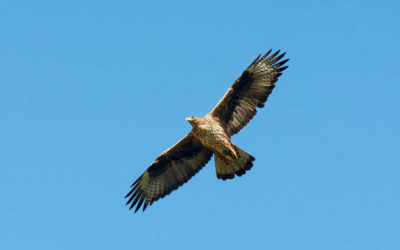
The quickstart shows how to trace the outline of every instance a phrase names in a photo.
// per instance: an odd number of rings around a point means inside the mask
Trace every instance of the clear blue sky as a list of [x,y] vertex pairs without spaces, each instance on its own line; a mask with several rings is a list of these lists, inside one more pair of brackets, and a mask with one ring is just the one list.
[[[399,1],[261,1],[254,1],[15,1],[1,1],[0,9],[0,250],[134,249],[238,249],[311,250],[400,249],[400,132]],[[255,166],[244,177],[224,182],[216,179],[213,161],[183,187],[153,205],[144,213],[133,214],[123,203],[130,185],[158,155],[190,131],[190,124],[183,119],[191,115],[204,116],[218,102],[230,85],[259,53],[266,52],[270,47],[287,51],[289,67],[279,81],[266,106],[247,127],[231,140],[256,157]]]

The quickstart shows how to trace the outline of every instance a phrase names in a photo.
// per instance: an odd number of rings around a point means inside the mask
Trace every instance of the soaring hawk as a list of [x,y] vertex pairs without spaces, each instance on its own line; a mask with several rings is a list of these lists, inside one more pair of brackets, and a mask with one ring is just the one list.
[[254,157],[247,153],[230,141],[231,136],[239,132],[257,113],[256,107],[262,108],[273,89],[278,78],[288,66],[283,66],[288,60],[281,60],[286,53],[279,54],[279,50],[271,55],[272,48],[263,56],[259,55],[232,85],[221,100],[210,113],[203,117],[189,117],[185,119],[193,126],[191,132],[173,146],[162,153],[132,185],[130,191],[126,196],[128,204],[132,210],[136,205],[135,212],[137,212],[143,204],[143,211],[154,202],[170,193],[186,182],[208,163],[210,159],[214,155],[217,178],[224,180],[233,178],[242,175],[253,166]]

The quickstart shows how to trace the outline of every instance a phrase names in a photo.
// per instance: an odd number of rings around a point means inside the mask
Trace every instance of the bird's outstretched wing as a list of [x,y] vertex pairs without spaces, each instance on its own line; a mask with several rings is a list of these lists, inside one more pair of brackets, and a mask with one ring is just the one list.
[[229,137],[239,132],[257,113],[256,107],[264,107],[264,104],[275,86],[274,84],[282,73],[280,73],[288,67],[286,66],[282,67],[288,60],[288,59],[280,61],[286,53],[279,54],[279,50],[269,56],[272,50],[270,50],[262,57],[258,56],[242,74],[231,86],[225,95],[210,113],[210,115],[218,119],[222,126],[224,126]]
[[135,212],[137,212],[144,202],[143,211],[147,208],[146,207],[161,198],[162,198],[185,183],[193,176],[211,159],[213,152],[202,146],[200,142],[190,133],[173,146],[161,154],[141,176],[132,184],[130,192],[126,196],[125,198],[129,198],[126,204],[130,204],[130,210],[136,205]]

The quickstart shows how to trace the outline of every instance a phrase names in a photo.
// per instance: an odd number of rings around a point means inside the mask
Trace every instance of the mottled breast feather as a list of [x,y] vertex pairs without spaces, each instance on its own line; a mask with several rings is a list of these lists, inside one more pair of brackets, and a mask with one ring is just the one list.
[[279,54],[279,50],[270,56],[268,57],[272,50],[269,50],[261,59],[259,55],[235,82],[234,82],[225,95],[210,113],[210,115],[218,119],[228,135],[231,136],[237,133],[255,116],[257,112],[256,108],[264,107],[264,104],[275,86],[275,83],[283,70],[287,69],[287,66],[282,67],[288,60],[288,59],[280,61],[286,53]]
[[214,120],[212,116],[205,116],[205,122],[198,127],[194,127],[192,132],[195,136],[203,145],[211,150],[224,156],[232,156],[231,150],[233,151],[230,140],[225,131],[218,121]]

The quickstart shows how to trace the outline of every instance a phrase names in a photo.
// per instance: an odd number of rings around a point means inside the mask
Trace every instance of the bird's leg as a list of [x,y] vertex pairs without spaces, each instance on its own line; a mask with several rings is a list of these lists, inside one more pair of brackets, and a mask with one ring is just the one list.
[[232,160],[238,159],[238,155],[237,154],[233,148],[229,148],[229,149],[224,150],[224,155],[223,153],[224,158],[228,159],[230,161],[234,161]]

